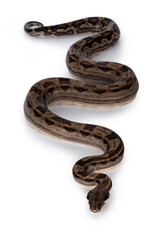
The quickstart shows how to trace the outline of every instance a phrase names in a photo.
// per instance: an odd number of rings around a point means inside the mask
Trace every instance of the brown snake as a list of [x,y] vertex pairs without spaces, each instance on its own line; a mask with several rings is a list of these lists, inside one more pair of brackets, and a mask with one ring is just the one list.
[[96,32],[96,34],[78,41],[69,48],[66,59],[68,69],[74,74],[85,79],[85,81],[78,81],[66,78],[50,78],[39,81],[32,86],[27,95],[24,105],[24,111],[27,118],[32,126],[50,135],[55,136],[72,141],[78,142],[95,146],[103,150],[104,153],[101,155],[85,157],[76,162],[73,168],[73,175],[76,181],[88,186],[96,186],[87,195],[91,211],[96,212],[100,211],[105,202],[109,197],[112,183],[110,178],[105,174],[101,173],[97,173],[97,171],[111,168],[116,165],[122,160],[124,151],[124,145],[120,137],[114,132],[107,128],[95,125],[85,124],[70,121],[62,118],[49,110],[47,105],[59,103],[68,103],[88,105],[92,107],[95,106],[105,106],[112,107],[122,105],[128,103],[135,97],[138,90],[138,81],[133,71],[127,66],[119,63],[102,61],[98,62],[90,60],[90,57],[103,50],[110,48],[118,41],[120,34],[117,24],[111,19],[100,17],[91,17],[71,22],[53,26],[45,26],[41,23],[32,21],[25,24],[24,29],[29,35],[36,36],[44,36],[51,37],[65,35],[70,35],[79,33]]

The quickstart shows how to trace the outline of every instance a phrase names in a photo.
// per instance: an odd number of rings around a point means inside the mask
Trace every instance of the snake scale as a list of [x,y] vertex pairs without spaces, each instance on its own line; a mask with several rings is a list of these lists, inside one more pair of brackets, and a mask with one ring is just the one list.
[[83,38],[72,45],[69,49],[66,58],[67,67],[72,74],[84,79],[84,81],[79,81],[67,78],[52,78],[44,79],[34,84],[28,92],[24,105],[24,110],[26,118],[32,126],[50,135],[69,140],[95,146],[99,148],[104,152],[100,155],[84,157],[76,162],[73,168],[73,175],[75,180],[81,184],[95,187],[88,193],[87,197],[92,212],[99,212],[110,195],[110,191],[112,184],[111,178],[103,173],[98,172],[110,168],[116,165],[122,160],[124,152],[124,144],[120,137],[113,131],[107,128],[100,126],[69,121],[51,112],[48,107],[50,104],[65,103],[69,103],[85,105],[92,107],[97,106],[104,107],[102,106],[111,107],[122,105],[127,103],[134,99],[138,90],[138,81],[132,69],[125,65],[114,62],[94,61],[90,58],[96,54],[113,46],[118,40],[120,36],[120,30],[116,23],[111,19],[100,17],[90,17],[62,24],[51,26],[45,26],[41,23],[35,21],[27,22],[24,27],[25,31],[30,35],[35,36],[41,36],[52,37],[64,35],[69,35],[89,32],[96,33],[91,36]]

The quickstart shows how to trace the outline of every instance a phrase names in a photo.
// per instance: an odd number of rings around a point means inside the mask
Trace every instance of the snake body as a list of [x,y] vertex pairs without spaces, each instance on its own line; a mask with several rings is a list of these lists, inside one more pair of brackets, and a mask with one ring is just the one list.
[[45,36],[50,37],[90,32],[95,32],[95,34],[80,40],[75,43],[69,48],[66,59],[67,66],[71,73],[85,79],[87,81],[79,81],[67,78],[52,78],[44,79],[34,84],[28,92],[24,105],[25,116],[33,126],[48,134],[72,141],[88,144],[98,147],[104,152],[100,155],[85,157],[77,161],[73,168],[73,173],[74,179],[78,182],[88,186],[95,186],[87,195],[91,211],[96,212],[100,211],[105,202],[109,198],[112,182],[110,178],[105,174],[97,172],[112,167],[116,165],[122,160],[124,152],[124,144],[120,137],[113,131],[104,127],[95,125],[79,123],[67,120],[55,114],[49,110],[48,106],[52,104],[68,102],[93,106],[106,106],[110,107],[125,104],[131,101],[136,95],[138,88],[138,81],[132,69],[125,65],[113,62],[101,62],[92,61],[91,57],[95,54],[111,47],[118,41],[120,34],[117,24],[111,19],[100,17],[92,17],[52,26],[45,26],[41,23],[32,21],[25,24],[24,29],[29,35],[36,36]]

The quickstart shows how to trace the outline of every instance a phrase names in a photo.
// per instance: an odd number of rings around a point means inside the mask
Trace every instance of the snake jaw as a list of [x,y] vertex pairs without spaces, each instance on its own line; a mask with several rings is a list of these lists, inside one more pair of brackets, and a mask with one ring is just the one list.
[[105,203],[108,198],[109,198],[110,194],[108,190],[104,189],[102,189],[97,186],[97,187],[92,190],[88,193],[87,198],[89,200],[90,210],[95,213],[99,212]]

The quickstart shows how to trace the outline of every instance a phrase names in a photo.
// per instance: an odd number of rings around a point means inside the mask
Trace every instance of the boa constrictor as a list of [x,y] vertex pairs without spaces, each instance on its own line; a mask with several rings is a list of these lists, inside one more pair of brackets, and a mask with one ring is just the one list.
[[78,81],[66,78],[50,78],[39,81],[32,86],[27,95],[24,105],[25,116],[34,127],[50,135],[55,136],[72,141],[93,145],[103,150],[103,155],[85,157],[76,162],[73,168],[73,175],[76,181],[88,186],[95,186],[87,195],[91,211],[96,212],[100,211],[105,202],[109,197],[112,183],[110,178],[105,174],[97,172],[110,168],[116,165],[122,160],[124,151],[124,144],[120,137],[113,131],[102,126],[80,123],[67,120],[55,114],[49,110],[48,105],[59,103],[68,103],[88,105],[92,107],[95,106],[103,106],[112,107],[122,105],[128,103],[135,97],[138,90],[138,81],[132,69],[125,65],[114,62],[94,61],[90,60],[93,55],[111,47],[117,42],[120,36],[120,31],[116,23],[111,19],[100,17],[91,17],[62,24],[51,26],[44,26],[42,23],[34,21],[26,23],[24,27],[25,31],[30,35],[35,36],[43,36],[52,37],[64,35],[69,35],[90,32],[95,32],[94,35],[84,38],[76,42],[69,48],[66,59],[67,66],[71,73],[81,78],[85,79],[85,81]]

